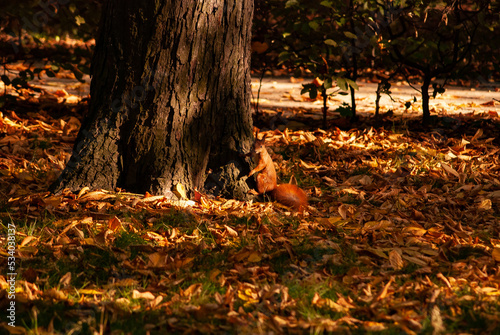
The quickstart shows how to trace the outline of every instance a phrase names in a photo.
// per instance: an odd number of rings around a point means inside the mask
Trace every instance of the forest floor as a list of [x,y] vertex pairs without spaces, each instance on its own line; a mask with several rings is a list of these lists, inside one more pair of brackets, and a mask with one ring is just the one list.
[[[500,332],[500,151],[499,86],[448,89],[443,96],[431,101],[435,119],[429,128],[417,128],[419,102],[405,108],[405,103],[413,99],[414,92],[403,84],[393,86],[393,100],[383,100],[381,112],[394,111],[381,126],[371,127],[375,86],[360,81],[358,107],[363,119],[346,127],[337,127],[338,113],[330,114],[331,124],[326,130],[307,124],[307,118],[320,119],[320,105],[300,95],[300,84],[289,79],[266,79],[261,89],[259,106],[267,117],[262,127],[281,182],[294,177],[309,196],[310,207],[303,215],[266,200],[247,202],[199,195],[194,201],[172,202],[162,197],[83,188],[79,193],[50,194],[46,190],[62,170],[73,144],[88,103],[79,101],[88,94],[88,86],[63,77],[36,83],[46,90],[39,96],[23,91],[19,100],[4,105],[0,117],[0,269],[0,307],[4,311],[15,301],[14,312],[1,313],[0,334],[144,334],[185,333],[292,334],[332,332],[344,334],[492,334]],[[344,100],[332,100],[330,107],[333,112]],[[259,79],[253,79],[252,90],[256,99]],[[15,253],[8,247],[15,239]]]

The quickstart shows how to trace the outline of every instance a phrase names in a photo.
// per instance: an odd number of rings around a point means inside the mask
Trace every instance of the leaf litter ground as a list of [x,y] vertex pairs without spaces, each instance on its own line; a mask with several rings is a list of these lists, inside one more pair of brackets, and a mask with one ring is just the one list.
[[[86,104],[58,104],[58,96],[50,101],[20,101],[4,111],[0,120],[0,171],[2,264],[7,264],[7,225],[16,225],[17,257],[16,303],[17,328],[8,328],[4,319],[0,322],[11,333],[190,333],[317,333],[328,331],[343,333],[491,333],[500,330],[500,240],[499,119],[490,113],[439,119],[431,131],[419,131],[413,119],[389,118],[384,127],[371,128],[363,125],[349,130],[331,129],[267,131],[267,142],[282,182],[294,177],[310,196],[311,209],[303,216],[271,202],[243,202],[200,195],[192,207],[189,202],[173,203],[161,197],[88,189],[56,195],[44,191],[60,173],[80,126],[80,112]],[[7,304],[6,272],[0,274],[3,307]],[[304,116],[302,109],[287,111]]]

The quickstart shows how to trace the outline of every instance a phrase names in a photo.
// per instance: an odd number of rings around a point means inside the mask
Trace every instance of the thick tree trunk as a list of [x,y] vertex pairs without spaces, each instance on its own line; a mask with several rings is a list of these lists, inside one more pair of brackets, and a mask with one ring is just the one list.
[[105,6],[92,66],[91,100],[89,114],[83,123],[70,160],[59,179],[52,187],[55,192],[67,187],[74,191],[84,187],[110,189],[120,187],[132,192],[149,192],[171,196],[172,187],[179,183],[191,190],[196,187],[202,190],[206,184],[227,196],[243,197],[247,185],[238,178],[249,170],[248,164],[238,154],[248,151],[251,143],[252,129],[250,110],[250,74],[249,70],[251,27],[254,0],[161,0],[157,1],[109,0]]

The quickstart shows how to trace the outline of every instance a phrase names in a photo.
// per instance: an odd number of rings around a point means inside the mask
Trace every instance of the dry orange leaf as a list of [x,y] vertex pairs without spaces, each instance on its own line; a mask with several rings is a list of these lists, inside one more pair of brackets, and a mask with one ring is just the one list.
[[108,228],[113,231],[115,231],[119,229],[123,229],[123,227],[121,221],[118,217],[114,216],[114,217],[108,220]]
[[132,298],[135,299],[139,299],[154,300],[155,298],[155,297],[152,293],[148,291],[144,292],[140,292],[137,290],[133,290],[132,294]]
[[394,270],[400,270],[403,268],[404,264],[403,260],[401,256],[402,253],[400,249],[394,249],[389,252],[389,261],[391,265]]
[[460,176],[458,172],[453,168],[447,164],[442,162],[441,161],[441,165],[445,171],[449,174],[451,174],[457,177],[458,178],[460,178]]

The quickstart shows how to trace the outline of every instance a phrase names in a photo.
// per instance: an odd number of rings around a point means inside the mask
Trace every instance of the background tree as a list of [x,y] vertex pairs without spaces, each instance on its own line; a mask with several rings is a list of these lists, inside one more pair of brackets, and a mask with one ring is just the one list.
[[[388,51],[394,63],[401,65],[402,73],[410,84],[414,83],[415,78],[421,79],[421,89],[423,119],[424,125],[430,121],[430,112],[429,105],[430,95],[429,90],[432,85],[434,89],[433,96],[444,92],[444,86],[448,80],[458,73],[470,70],[473,57],[479,48],[477,36],[481,26],[486,26],[485,22],[486,14],[491,9],[489,0],[473,2],[464,0],[439,2],[427,0],[418,2],[394,1],[386,1],[379,3],[384,14],[378,16],[384,37],[384,41]],[[441,82],[432,82],[436,79],[441,79]]]
[[204,1],[190,2],[164,0],[156,2],[145,2],[109,0],[105,3],[92,65],[91,99],[89,113],[83,122],[70,160],[62,174],[52,188],[57,191],[67,188],[75,190],[85,187],[111,189],[118,187],[134,192],[148,192],[170,195],[174,186],[180,183],[189,190],[206,186],[227,196],[243,197],[247,185],[238,178],[242,170],[249,171],[248,166],[238,155],[248,150],[252,136],[250,112],[250,74],[249,70],[251,29],[253,0]]
[[355,20],[351,18],[355,15],[357,6],[353,1],[316,1],[288,0],[285,5],[285,9],[279,10],[285,13],[281,18],[283,28],[282,39],[283,50],[280,54],[280,60],[288,66],[296,69],[296,75],[300,75],[301,70],[309,71],[316,79],[313,83],[304,85],[303,93],[308,92],[311,98],[315,99],[320,92],[323,103],[323,127],[326,127],[327,103],[329,96],[337,94],[343,94],[350,89],[352,96],[349,112],[350,116],[355,117],[355,104],[354,91],[357,87],[355,80],[357,76],[358,56],[360,49],[356,34],[352,33],[355,29]]

